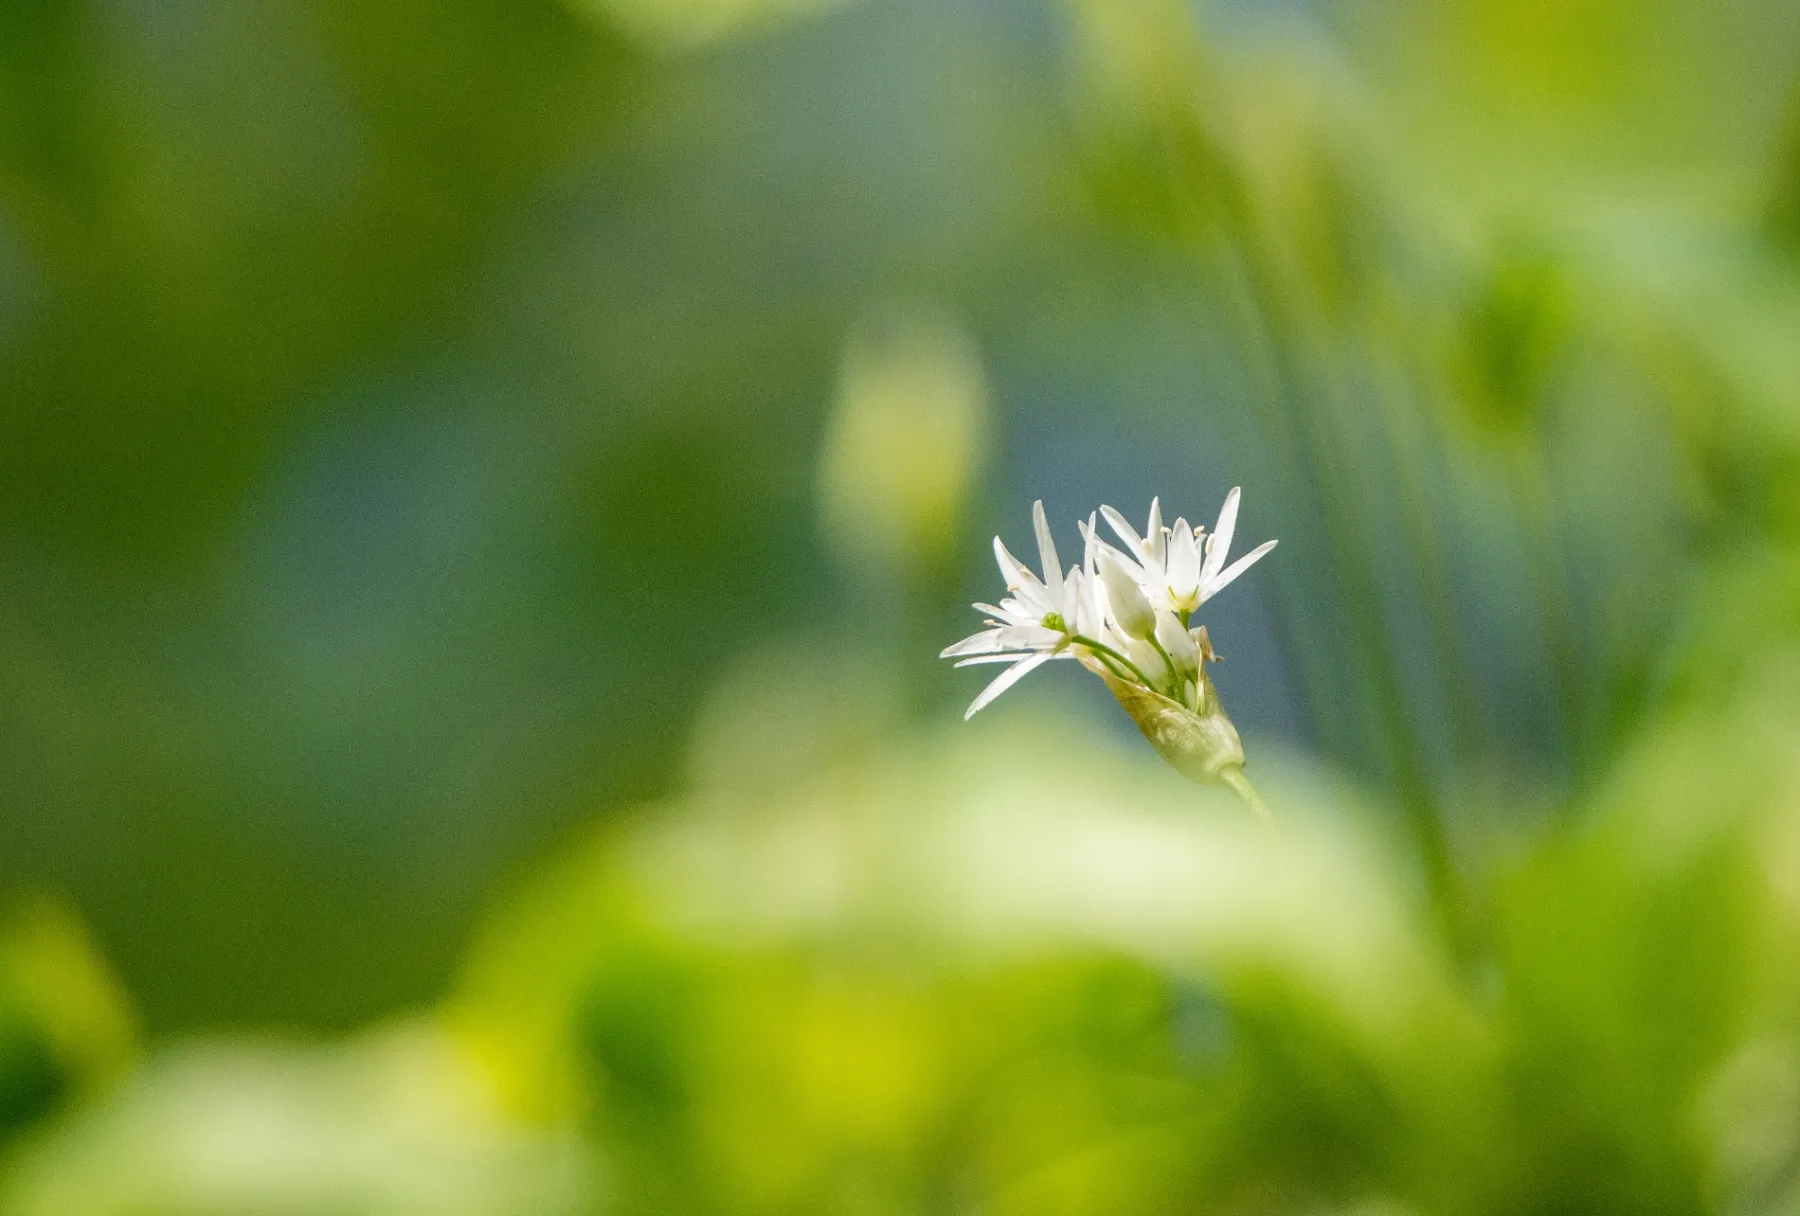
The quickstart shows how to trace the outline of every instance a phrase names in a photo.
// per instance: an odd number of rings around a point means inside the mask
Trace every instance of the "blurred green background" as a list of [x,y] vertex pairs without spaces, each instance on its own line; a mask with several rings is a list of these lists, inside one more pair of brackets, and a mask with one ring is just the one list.
[[[1800,1210],[1800,9],[1785,0],[471,0],[5,0],[0,41],[0,1216],[364,1216],[513,1213],[1774,1213]],[[1280,822],[1259,834],[1235,804],[1165,773],[1097,682],[1052,669],[962,726],[979,678],[933,659],[997,590],[988,537],[1028,548],[1028,506],[1042,496],[1065,549],[1099,502],[1202,520],[1241,483],[1246,538],[1282,547],[1203,615],[1224,660],[1215,677]]]

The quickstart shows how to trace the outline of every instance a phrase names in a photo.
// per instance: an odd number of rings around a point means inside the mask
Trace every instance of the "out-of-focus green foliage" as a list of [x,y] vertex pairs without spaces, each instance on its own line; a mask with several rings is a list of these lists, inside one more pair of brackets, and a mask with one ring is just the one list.
[[108,1105],[73,1118],[17,1165],[1,1208],[11,1216],[286,1216],[297,1212],[352,1216],[558,1216],[587,1210],[595,1182],[587,1151],[568,1135],[545,1135],[513,1126],[498,1113],[483,1077],[443,1035],[422,1025],[383,1031],[341,1048],[285,1048],[264,1044],[213,1043],[170,1052],[125,1083]]
[[473,962],[452,1016],[518,1080],[524,1109],[575,1111],[609,1149],[616,1206],[631,1212],[958,1211],[1004,1201],[1007,1210],[1140,1210],[1173,1200],[1195,1137],[1244,1079],[1234,1078],[1232,994],[1296,1008],[1360,1052],[1462,1031],[1444,981],[1365,844],[1322,826],[1277,842],[1169,775],[1093,750],[1046,744],[1074,724],[1039,720],[1032,729],[989,730],[834,766],[788,789],[744,798],[719,789],[683,804],[647,810],[595,840],[502,916]]
[[39,900],[14,909],[0,927],[0,1146],[10,1147],[22,1133],[43,1119],[102,1094],[135,1061],[136,1037],[134,1022],[123,997],[77,920],[65,908]]
[[789,791],[737,799],[718,792],[644,811],[589,843],[505,912],[476,956],[451,1018],[513,1079],[521,1109],[577,1115],[609,1155],[614,1210],[751,1213],[972,1211],[1098,1213],[1390,1211],[1459,1213],[1785,1211],[1800,1134],[1800,1016],[1794,891],[1795,689],[1790,680],[1728,716],[1671,723],[1641,744],[1593,799],[1585,827],[1552,834],[1498,867],[1479,893],[1485,937],[1478,959],[1460,962],[1443,951],[1421,894],[1383,844],[1344,828],[1367,811],[1315,782],[1278,781],[1276,800],[1296,817],[1266,833],[1156,771],[1064,742],[1078,727],[1044,719],[922,743],[915,752],[835,766]]

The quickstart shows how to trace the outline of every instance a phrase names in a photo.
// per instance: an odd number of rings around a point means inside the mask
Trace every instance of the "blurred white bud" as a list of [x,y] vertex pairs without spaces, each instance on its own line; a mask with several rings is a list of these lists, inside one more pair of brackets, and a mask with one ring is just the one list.
[[652,47],[668,51],[681,51],[717,42],[739,32],[789,18],[801,17],[835,8],[840,0],[565,0],[571,9]]
[[858,564],[900,580],[947,561],[957,525],[984,454],[988,414],[987,393],[973,342],[947,321],[910,315],[858,331],[847,345],[835,412],[828,428],[819,469],[819,505],[822,529],[833,545]]

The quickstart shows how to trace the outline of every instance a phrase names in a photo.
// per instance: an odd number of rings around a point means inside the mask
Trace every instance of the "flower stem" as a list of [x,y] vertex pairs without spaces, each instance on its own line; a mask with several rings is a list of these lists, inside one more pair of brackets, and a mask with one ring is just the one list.
[[1273,817],[1268,807],[1246,775],[1242,766],[1232,766],[1222,770],[1219,775],[1220,779],[1240,797],[1261,822],[1272,825]]
[[1087,648],[1103,656],[1109,656],[1126,667],[1141,684],[1148,688],[1154,688],[1152,681],[1128,658],[1105,644],[1078,634],[1074,634],[1068,639],[1073,643]]
[[1181,675],[1173,659],[1158,639],[1153,634],[1148,640],[1163,660],[1168,671],[1171,682],[1171,691],[1175,699],[1180,699],[1182,683]]

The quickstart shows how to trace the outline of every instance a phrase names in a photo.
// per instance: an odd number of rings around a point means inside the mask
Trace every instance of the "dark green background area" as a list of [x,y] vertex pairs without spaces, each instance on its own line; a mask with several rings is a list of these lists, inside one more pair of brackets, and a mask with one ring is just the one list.
[[158,1028],[235,1021],[344,1025],[435,992],[491,884],[569,825],[667,787],[697,689],[747,638],[831,621],[835,581],[814,535],[811,474],[846,318],[873,299],[953,297],[1004,315],[1074,212],[1043,65],[1047,15],[874,9],[684,58],[643,47],[555,3],[431,5],[20,4],[0,15],[0,483],[5,873],[10,884],[73,892]]

